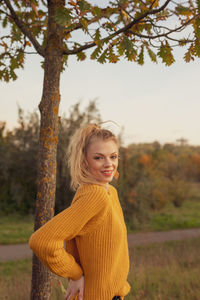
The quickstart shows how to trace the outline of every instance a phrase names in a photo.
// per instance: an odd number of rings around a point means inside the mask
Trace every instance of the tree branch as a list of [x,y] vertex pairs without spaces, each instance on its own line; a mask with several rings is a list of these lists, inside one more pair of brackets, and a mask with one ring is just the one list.
[[[106,8],[102,9],[101,10],[102,13],[101,16],[95,17],[89,20],[87,20],[88,25],[92,24],[93,23],[97,22],[102,18],[107,18],[108,16],[106,14]],[[83,27],[82,23],[77,23],[77,24],[73,29],[67,30],[66,29],[65,34],[71,33],[73,31],[83,28]]]
[[[184,27],[185,27],[192,21],[196,18],[199,17],[199,14],[196,15],[192,18],[180,26],[174,29],[171,29],[167,28],[168,32],[160,34],[158,34],[154,36],[141,34],[139,33],[137,33],[131,30],[128,30],[127,32],[142,38],[151,39],[155,39],[161,37],[166,37],[174,41],[180,41],[177,39],[169,38],[168,35],[172,33],[181,31]],[[194,40],[187,40],[187,42],[191,42]],[[152,25],[154,26],[153,23]]]
[[0,13],[2,13],[6,15],[8,17],[12,17],[10,15],[1,9],[0,8]]
[[33,45],[37,52],[39,54],[44,57],[45,54],[44,51],[43,47],[42,47],[34,36],[31,32],[27,27],[23,21],[21,21],[15,12],[9,0],[4,0],[5,3],[10,12],[12,18],[15,23],[26,37],[28,38]]
[[129,29],[134,25],[138,23],[143,19],[149,15],[155,14],[161,11],[168,5],[171,0],[167,0],[161,7],[157,9],[149,10],[142,14],[142,15],[135,19],[124,27],[117,31],[116,34],[118,34],[122,32],[126,32]]
[[[141,20],[149,15],[155,14],[161,11],[168,5],[171,0],[167,0],[161,7],[157,9],[149,10],[144,13],[140,16],[122,28],[118,30],[109,36],[108,36],[99,41],[102,42],[108,39],[110,39],[120,34],[121,33],[126,32],[134,25],[140,22]],[[70,55],[77,54],[85,50],[93,47],[97,45],[95,42],[94,42],[87,44],[80,47],[76,49],[71,50],[67,49],[63,51],[63,54]]]
[[[178,40],[180,39],[175,39],[168,36],[171,32],[160,34],[154,36],[150,36],[142,34],[136,33],[132,31],[127,31],[130,33],[141,38],[152,40],[158,38],[162,37],[166,37],[170,40],[178,42],[179,42],[183,39]],[[184,42],[189,43],[194,42],[194,40],[185,39]]]

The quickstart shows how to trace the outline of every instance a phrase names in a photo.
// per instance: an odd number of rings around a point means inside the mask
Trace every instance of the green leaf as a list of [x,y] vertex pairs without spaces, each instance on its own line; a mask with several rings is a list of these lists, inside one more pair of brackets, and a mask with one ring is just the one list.
[[86,56],[84,52],[79,52],[81,53],[77,53],[77,55],[78,61],[82,61],[86,59]]
[[90,56],[90,58],[94,60],[95,58],[96,60],[97,56],[98,58],[103,48],[102,45],[95,48],[95,49]]
[[197,7],[198,9],[198,13],[200,13],[200,0],[196,0]]
[[169,11],[167,10],[168,9],[164,10],[156,14],[156,21],[165,20],[167,19],[169,15]]
[[65,8],[63,7],[59,7],[58,9],[57,7],[56,13],[54,18],[57,24],[61,25],[62,26],[70,25],[72,22],[72,18],[70,9]]
[[94,39],[97,44],[98,42],[99,41],[101,37],[100,33],[100,29],[98,28],[95,33]]
[[12,41],[20,41],[22,36],[22,34],[20,30],[15,25],[13,26],[12,37]]
[[17,78],[17,77],[16,73],[12,70],[10,70],[10,76],[14,82],[16,80]]
[[200,39],[200,18],[196,19],[193,26],[194,26],[195,35],[197,39]]
[[2,23],[2,27],[5,28],[7,26],[8,20],[7,16],[6,16],[3,21]]
[[179,15],[183,15],[186,16],[191,13],[191,9],[188,7],[184,6],[180,4],[180,5],[177,6],[175,10],[176,10],[176,11]]
[[19,51],[17,57],[17,61],[20,62],[18,63],[22,65],[24,62],[24,52],[23,51]]
[[120,56],[122,56],[124,54],[125,50],[125,49],[124,45],[123,40],[121,41],[120,42],[117,46],[117,49]]
[[143,65],[144,63],[144,48],[142,45],[141,49],[141,53],[140,51],[138,58],[138,63],[139,65]]
[[68,66],[68,58],[69,56],[68,55],[64,55],[63,57],[63,61],[64,65]]
[[93,8],[94,14],[95,15],[98,17],[101,16],[101,9],[97,6],[96,6]]
[[195,52],[198,57],[200,57],[200,40],[198,39],[196,39],[195,42],[194,46]]
[[83,27],[82,26],[83,30],[83,31],[88,32],[88,23],[86,19],[84,18],[82,18],[81,21],[81,23]]
[[8,70],[6,68],[3,73],[3,79],[7,82],[9,82],[10,77],[9,74]]
[[169,45],[167,41],[165,41],[165,45],[162,41],[160,48],[159,52],[158,50],[158,56],[163,60],[161,61],[167,65],[165,66],[170,66],[175,61],[173,56],[172,53],[172,49]]
[[149,57],[150,57],[152,61],[157,63],[157,61],[156,54],[148,47],[147,46],[147,51],[149,55]]
[[104,22],[103,28],[104,26],[105,30],[109,31],[110,33],[110,31],[114,32],[118,29],[116,27],[113,23],[107,22],[105,24]]
[[181,39],[183,40],[179,40],[179,42],[178,42],[180,47],[182,47],[186,45],[187,44],[187,40],[185,39]]
[[17,68],[18,66],[18,62],[15,57],[12,57],[10,60],[10,68],[13,69]]
[[119,61],[119,56],[117,56],[114,52],[113,47],[110,47],[108,51],[108,59],[110,63],[117,63],[115,62]]
[[88,11],[90,10],[91,6],[89,3],[83,0],[79,0],[81,1],[78,1],[78,5],[81,12]]
[[192,60],[194,60],[193,56],[191,55],[190,51],[187,51],[184,56],[185,63],[186,61],[187,63],[191,61]]
[[133,45],[133,42],[126,37],[125,37],[123,41],[124,41],[125,54],[126,58],[130,61],[135,61],[137,56],[137,52]]
[[106,49],[97,60],[98,62],[102,64],[106,62],[107,56],[107,49]]

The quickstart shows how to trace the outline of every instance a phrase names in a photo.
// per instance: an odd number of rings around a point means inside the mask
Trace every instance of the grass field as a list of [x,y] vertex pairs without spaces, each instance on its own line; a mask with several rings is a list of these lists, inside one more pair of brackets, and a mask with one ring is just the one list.
[[14,244],[25,243],[29,240],[30,235],[33,231],[33,217],[31,216],[22,216],[15,214],[14,215],[4,216],[0,216],[0,244]]
[[[165,207],[161,210],[156,212],[152,212],[151,217],[149,224],[147,224],[147,229],[151,231],[170,230],[176,229],[180,229],[195,228],[200,227],[200,199],[198,200],[194,200],[186,201],[184,202],[182,207],[177,208],[171,203],[170,203]],[[144,225],[143,230],[145,229]]]
[[[182,207],[178,208],[175,207],[170,203],[160,211],[153,211],[151,214],[150,221],[147,223],[141,223],[140,227],[132,232],[156,231],[160,231],[176,229],[180,229],[195,228],[200,227],[200,199],[195,199],[193,200],[185,201]],[[9,216],[0,216],[0,244],[11,244],[26,243],[30,236],[33,231],[33,216],[26,216],[13,215]]]
[[[199,274],[200,266],[200,239],[192,239],[192,240],[173,242],[136,247],[130,250],[130,257],[131,265],[129,277],[129,281],[132,287],[131,292],[124,300],[200,300],[200,278]],[[18,261],[10,262],[0,264],[0,300],[28,300],[30,291],[31,269],[31,260],[22,260]],[[64,299],[63,295],[59,286],[58,277],[53,282],[53,291],[51,300],[60,300]]]
[[131,294],[125,299],[128,300],[186,300],[200,300],[200,279],[199,275],[200,265],[200,239],[193,239],[193,240],[177,242],[164,243],[160,245],[156,244],[149,246],[141,246],[130,252],[132,264],[129,278],[132,287]]

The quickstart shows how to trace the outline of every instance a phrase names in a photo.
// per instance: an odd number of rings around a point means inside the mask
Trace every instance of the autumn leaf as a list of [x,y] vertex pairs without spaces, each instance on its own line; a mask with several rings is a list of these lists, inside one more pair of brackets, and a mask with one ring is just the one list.
[[160,50],[158,52],[158,56],[163,60],[161,61],[167,65],[165,66],[170,66],[175,61],[172,53],[172,49],[169,45],[168,41],[166,41],[161,43]]
[[88,32],[88,23],[86,19],[84,18],[82,18],[81,21],[82,26],[83,30],[83,31]]
[[188,7],[186,7],[182,5],[178,5],[176,8],[176,12],[180,15],[188,16],[188,15],[192,14],[192,12],[190,8]]
[[79,52],[81,53],[77,53],[77,57],[79,61],[82,61],[86,59],[86,56],[84,52]]
[[157,62],[156,54],[147,46],[146,45],[147,51],[148,52],[150,59],[151,57],[152,62],[158,63]]
[[139,54],[138,59],[138,63],[139,65],[143,65],[144,63],[144,46],[141,47],[141,52]]
[[38,16],[38,12],[37,7],[34,3],[31,2],[31,6],[36,15]]

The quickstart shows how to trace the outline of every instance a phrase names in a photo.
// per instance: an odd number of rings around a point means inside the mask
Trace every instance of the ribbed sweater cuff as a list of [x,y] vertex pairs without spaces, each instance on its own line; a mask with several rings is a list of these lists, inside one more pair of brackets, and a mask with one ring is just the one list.
[[83,271],[79,264],[75,262],[71,270],[70,274],[71,274],[70,278],[73,280],[77,280],[83,275]]

